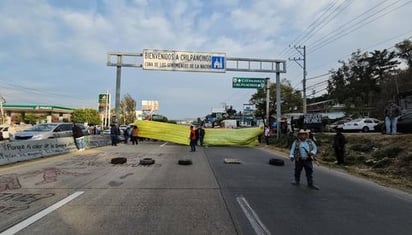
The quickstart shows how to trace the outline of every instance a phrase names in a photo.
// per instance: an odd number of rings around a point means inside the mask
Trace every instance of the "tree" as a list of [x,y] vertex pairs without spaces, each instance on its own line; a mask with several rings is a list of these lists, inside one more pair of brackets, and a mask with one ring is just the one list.
[[132,123],[135,121],[136,117],[136,101],[128,94],[126,94],[120,103],[120,119],[118,119],[120,122],[120,124],[126,124]]
[[226,107],[226,112],[228,116],[228,120],[229,119],[235,118],[234,117],[237,111],[235,109],[234,110],[232,106],[228,106],[230,107]]
[[[298,112],[303,110],[303,105],[301,92],[293,89],[288,81],[284,80],[281,85],[281,113],[294,112]],[[265,89],[258,89],[256,93],[252,95],[249,101],[256,106],[255,117],[260,117],[264,118],[266,113],[266,93]],[[274,83],[270,85],[269,92],[269,116],[276,114],[276,84]]]
[[412,42],[408,39],[395,45],[395,47],[397,50],[397,54],[402,60],[406,61],[406,63],[408,66],[408,70],[412,70]]
[[71,120],[75,122],[82,123],[87,123],[90,125],[100,125],[101,123],[101,121],[99,113],[97,110],[89,108],[85,108],[87,109],[78,109],[74,110],[71,116]]
[[396,61],[396,53],[385,49],[381,51],[376,50],[371,53],[366,52],[362,53],[359,50],[353,53],[351,58],[347,62],[339,61],[342,65],[338,70],[332,72],[331,78],[328,82],[328,93],[330,97],[336,100],[340,103],[346,105],[346,111],[352,111],[353,106],[361,113],[369,114],[375,110],[376,112],[376,105],[381,102],[382,97],[381,94],[382,89],[381,85],[387,78],[392,76],[399,61]]
[[168,122],[168,118],[166,116],[159,114],[154,114],[151,116],[151,120],[153,121],[164,122]]
[[44,120],[48,118],[46,117],[48,116],[39,114],[37,115],[33,113],[26,113],[23,118],[23,121],[26,123],[34,125],[34,124],[38,123],[42,120]]

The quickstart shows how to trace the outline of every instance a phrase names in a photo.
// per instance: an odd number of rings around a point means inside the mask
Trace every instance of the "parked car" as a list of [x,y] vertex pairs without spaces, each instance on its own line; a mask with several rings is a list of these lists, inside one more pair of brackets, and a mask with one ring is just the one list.
[[375,131],[375,126],[376,126],[383,121],[381,121],[375,118],[358,118],[360,119],[355,119],[351,121],[344,123],[342,127],[344,131],[360,131],[364,132]]
[[[17,141],[22,140],[38,140],[55,138],[64,137],[71,137],[72,135],[72,128],[73,124],[71,123],[42,123],[44,124],[39,124],[27,129],[20,132],[17,132],[14,136],[13,140]],[[84,134],[87,135],[87,129],[82,124],[78,124],[81,128],[82,129]]]
[[348,122],[350,121],[345,119],[343,120],[339,120],[334,122],[330,124],[327,124],[325,127],[326,131],[332,132],[336,131],[336,128],[341,127],[343,127],[343,124],[347,122]]
[[[397,132],[404,133],[412,133],[412,112],[408,112],[400,116],[397,123]],[[386,127],[384,122],[381,123],[375,127],[377,131],[381,131],[382,133],[386,133]]]
[[10,128],[9,126],[5,125],[4,126],[0,126],[0,141],[2,140],[6,140],[10,138],[9,128]]

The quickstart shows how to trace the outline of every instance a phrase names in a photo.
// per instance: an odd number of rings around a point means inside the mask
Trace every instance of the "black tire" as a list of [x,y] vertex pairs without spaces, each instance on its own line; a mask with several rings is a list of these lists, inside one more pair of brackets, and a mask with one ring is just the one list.
[[123,164],[127,162],[127,158],[123,157],[115,157],[117,158],[112,158],[111,160],[111,164]]
[[285,165],[285,164],[284,160],[280,159],[277,159],[273,158],[269,160],[269,164],[272,165],[281,166]]
[[369,132],[369,128],[366,126],[362,128],[362,132],[367,133],[365,132]]
[[189,159],[180,159],[179,161],[178,159],[178,164],[181,165],[191,165],[192,163],[193,162]]
[[156,161],[151,158],[145,158],[141,159],[139,163],[141,164],[139,165],[151,165],[155,163],[155,162]]

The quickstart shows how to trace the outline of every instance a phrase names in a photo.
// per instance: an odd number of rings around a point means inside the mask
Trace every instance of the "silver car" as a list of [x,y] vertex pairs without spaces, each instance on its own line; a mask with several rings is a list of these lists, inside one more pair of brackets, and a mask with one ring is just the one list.
[[[72,135],[72,128],[73,124],[71,123],[42,123],[44,124],[39,124],[20,132],[17,132],[14,137],[15,142],[16,141],[23,140],[39,140],[55,138],[66,137],[71,137]],[[81,128],[83,130],[83,134],[87,132],[86,128],[82,125],[78,124]]]

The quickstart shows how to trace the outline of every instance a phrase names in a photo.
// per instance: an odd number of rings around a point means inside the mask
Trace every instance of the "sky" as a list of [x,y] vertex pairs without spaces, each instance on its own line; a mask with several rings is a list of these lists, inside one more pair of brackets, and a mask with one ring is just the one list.
[[[286,60],[286,73],[281,73],[281,80],[288,80],[295,89],[302,90],[303,69],[302,48],[306,48],[307,91],[308,97],[324,95],[329,71],[339,67],[339,60],[347,61],[355,50],[367,51],[392,49],[395,44],[412,37],[412,25],[410,19],[412,0],[258,0],[86,0],[0,0],[0,94],[9,105],[33,104],[38,105],[51,105],[78,108],[97,108],[98,94],[109,92],[112,97],[110,105],[115,106],[116,84],[116,67],[107,66],[107,52],[142,53],[144,49],[204,52],[221,52],[230,57]],[[273,84],[276,80],[275,74],[237,72],[213,73],[146,70],[139,68],[121,67],[120,98],[130,95],[137,103],[140,110],[142,100],[156,100],[160,103],[158,113],[172,119],[179,119],[203,117],[211,113],[212,108],[231,106],[240,112],[257,89],[232,88],[232,77],[270,78]]]

